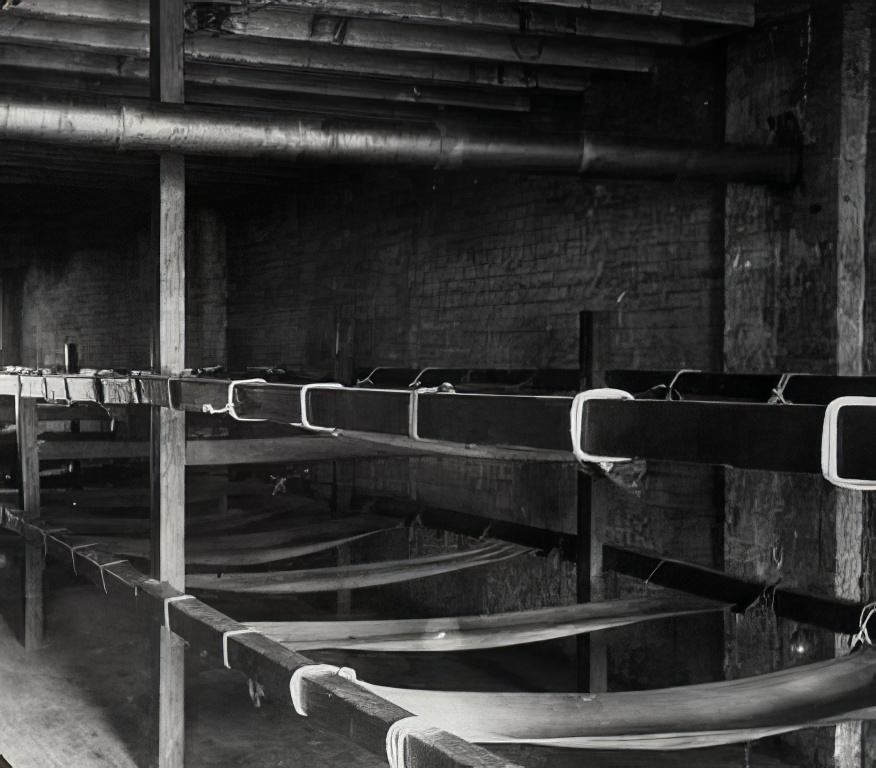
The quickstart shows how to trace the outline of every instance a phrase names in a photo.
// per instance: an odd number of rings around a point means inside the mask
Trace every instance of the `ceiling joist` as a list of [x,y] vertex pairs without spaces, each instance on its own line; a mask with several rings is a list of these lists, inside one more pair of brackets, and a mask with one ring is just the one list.
[[[558,67],[534,67],[530,65],[419,56],[372,50],[346,48],[330,45],[318,45],[282,40],[265,40],[225,36],[192,35],[186,40],[186,61],[190,61],[293,72],[308,72],[363,77],[391,78],[423,83],[506,88],[542,88],[550,90],[583,90],[588,82],[582,71]],[[148,59],[148,29],[123,25],[67,23],[36,18],[20,18],[0,12],[0,43]]]
[[593,11],[678,20],[743,27],[753,27],[756,21],[754,0],[517,0],[523,6],[539,6],[568,9],[578,11]]

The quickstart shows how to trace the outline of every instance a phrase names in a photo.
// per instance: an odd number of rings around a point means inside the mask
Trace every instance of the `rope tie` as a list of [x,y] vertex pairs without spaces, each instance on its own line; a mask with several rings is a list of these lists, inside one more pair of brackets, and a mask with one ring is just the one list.
[[255,630],[250,628],[243,628],[241,629],[230,630],[223,633],[222,638],[223,660],[223,664],[227,669],[231,669],[228,654],[228,640],[230,637],[245,634],[259,633]]
[[213,415],[229,414],[235,421],[242,422],[263,422],[267,419],[251,418],[241,417],[237,412],[234,397],[234,392],[236,387],[247,384],[263,384],[267,383],[264,379],[258,378],[253,379],[237,380],[229,382],[227,393],[227,402],[222,408],[217,409],[208,403],[202,405],[202,412]]
[[770,403],[779,404],[788,404],[788,402],[784,396],[784,391],[794,374],[783,373],[780,378],[775,388],[771,389],[771,396],[769,400]]
[[386,734],[386,751],[389,768],[407,768],[408,764],[407,755],[408,751],[408,738],[411,733],[417,731],[422,731],[425,727],[422,717],[415,715],[400,719],[391,724]]
[[290,691],[293,707],[297,714],[306,717],[307,715],[303,692],[303,681],[306,676],[324,674],[333,674],[354,682],[358,679],[355,670],[347,667],[340,668],[336,666],[327,664],[308,664],[297,668],[293,673],[290,680]]
[[859,621],[859,631],[851,637],[850,644],[850,648],[858,644],[864,643],[869,646],[873,644],[869,635],[868,624],[870,620],[876,612],[876,602],[872,602],[865,605],[862,609]]
[[379,371],[383,369],[380,367],[376,367],[368,373],[367,376],[361,379],[357,379],[356,386],[361,386],[367,384],[373,384],[373,380],[372,377]]
[[170,604],[184,600],[191,599],[195,599],[194,596],[187,594],[183,594],[170,597],[164,599],[164,605],[163,609],[164,615],[164,626],[168,632],[172,631],[170,626],[169,609]]
[[682,375],[689,373],[700,373],[700,369],[680,369],[675,375],[667,387],[666,400],[673,400],[673,392],[678,396],[678,400],[683,399],[679,393],[675,391],[675,386]]
[[47,541],[49,537],[53,538],[60,543],[65,543],[51,535],[58,533],[69,533],[69,529],[64,528],[44,529],[31,525],[30,528],[35,528],[42,536],[43,542],[44,556],[48,556]]
[[74,574],[78,576],[78,571],[77,569],[75,557],[77,550],[85,549],[96,546],[98,542],[94,542],[90,543],[71,546],[68,545],[71,553],[72,566],[74,571]]
[[[105,595],[108,594],[105,578],[105,569],[112,566],[130,562],[126,559],[122,559],[106,563],[102,563],[98,562],[96,552],[83,553],[83,557],[93,563],[100,571],[102,585]],[[122,579],[117,576],[120,580]]]
[[661,559],[651,572],[644,582],[645,586],[647,586],[650,584],[651,580],[656,574],[660,568],[667,562],[663,559]]

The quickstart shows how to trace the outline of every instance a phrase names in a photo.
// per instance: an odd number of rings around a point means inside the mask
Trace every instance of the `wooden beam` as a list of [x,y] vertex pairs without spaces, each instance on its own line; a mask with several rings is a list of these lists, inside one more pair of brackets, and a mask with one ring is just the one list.
[[[153,327],[153,366],[164,375],[175,375],[185,367],[185,210],[186,199],[185,160],[183,155],[164,153],[159,156],[158,180],[154,190],[152,213],[152,249],[156,267],[155,321]],[[185,413],[170,408],[153,408],[151,416],[151,576],[174,590],[185,591]],[[158,627],[152,637],[153,681],[155,688],[154,707],[159,768],[183,768],[185,748],[185,646],[183,640],[165,628]],[[184,102],[184,0],[150,0],[150,92],[155,102],[179,104]]]
[[[577,523],[576,550],[576,581],[577,601],[584,604],[604,597],[598,593],[602,568],[601,544],[599,540],[598,519],[595,508],[599,494],[599,485],[606,480],[597,478],[577,467],[576,472],[577,487],[576,510]],[[580,634],[576,637],[578,690],[589,692],[605,692],[608,688],[607,673],[608,669],[607,650],[603,632]],[[580,375],[579,390],[584,391],[594,387],[597,360],[596,347],[596,312],[582,311],[579,316],[579,357]]]
[[[223,633],[247,628],[195,598],[167,604],[170,627],[162,627],[166,600],[181,593],[146,577],[128,564],[101,566],[117,558],[92,551],[87,558],[81,549],[71,555],[76,561],[77,573],[111,594],[131,596],[143,612],[166,634],[183,637],[194,653],[200,654],[219,668],[224,668]],[[386,755],[386,736],[391,724],[411,714],[351,681],[336,676],[305,677],[304,684],[310,720],[323,729],[349,739],[385,761]],[[260,684],[271,699],[289,702],[289,680],[297,668],[314,663],[309,659],[259,634],[227,637],[228,659],[230,666]],[[410,768],[521,768],[517,764],[497,757],[484,749],[438,729],[429,729],[409,735]],[[25,525],[16,511],[4,509],[2,513],[5,526],[42,543],[41,529]],[[70,540],[60,534],[47,538],[46,547],[51,554],[69,564],[71,560]]]
[[[195,35],[187,38],[185,57],[189,61],[299,72],[312,72],[350,76],[401,79],[407,81],[502,88],[534,88],[581,91],[588,85],[586,73],[582,70],[550,66],[536,66],[522,58],[517,64],[482,60],[461,60],[451,57],[425,57],[421,55],[284,40],[261,39],[248,37]],[[0,42],[38,47],[145,59],[148,55],[148,31],[135,27],[121,27],[110,25],[80,25],[37,18],[14,18],[0,13]],[[645,60],[632,59],[640,70],[645,66]]]
[[[36,400],[18,396],[15,401],[16,411],[16,424],[19,459],[19,501],[26,519],[40,518],[40,495],[39,456],[37,452],[37,441],[38,425]],[[38,542],[25,544],[25,563],[23,587],[24,597],[24,645],[27,650],[37,650],[43,645],[44,633],[44,611],[43,588],[44,553]]]
[[[681,24],[661,19],[605,16],[589,13],[571,13],[538,7],[520,9],[509,3],[485,3],[468,0],[452,0],[448,2],[436,0],[277,0],[273,4],[276,8],[329,16],[401,21],[408,23],[446,26],[458,29],[477,29],[518,33],[523,32],[542,35],[574,35],[666,45],[684,45],[685,38]],[[261,11],[257,14],[241,15],[237,23],[248,33],[250,23],[264,23],[259,17]]]
[[[868,153],[871,106],[872,1],[868,0],[846,0],[842,4],[841,62],[840,75],[839,153],[836,196],[837,202],[836,354],[838,375],[859,376],[863,374],[865,353],[865,305],[868,281],[866,219],[870,204],[868,197]],[[837,597],[858,601],[868,597],[867,564],[870,553],[864,544],[867,528],[867,508],[861,491],[837,490],[835,511],[835,593]],[[836,768],[862,768],[869,763],[864,746],[864,724],[860,721],[841,723],[835,728],[834,761]],[[843,639],[836,638],[836,655],[846,655],[849,649]]]
[[490,32],[459,27],[449,28],[375,20],[307,15],[279,10],[266,9],[248,16],[243,35],[249,38],[260,38],[385,51],[515,63],[563,67],[590,68],[632,72],[648,72],[655,66],[652,56],[644,50],[628,50],[618,46],[606,47],[587,39]]
[[755,22],[755,3],[751,0],[721,0],[717,3],[710,0],[518,0],[523,6],[536,5],[577,10],[596,11],[638,16],[654,17],[735,26],[752,27]]
[[[274,99],[274,108],[306,112],[314,110],[314,105],[297,97],[289,103],[277,99],[277,94],[306,94],[355,100],[344,109],[350,114],[368,114],[376,108],[365,101],[380,101],[416,105],[436,105],[520,112],[528,112],[531,102],[525,90],[473,88],[383,81],[353,76],[342,77],[304,72],[261,70],[205,63],[189,63],[186,68],[187,103],[228,103],[242,107],[259,106],[258,96]],[[65,50],[9,43],[0,47],[0,79],[9,87],[21,86],[69,91],[99,92],[108,96],[144,96],[148,88],[148,64],[145,60],[118,55]],[[423,117],[424,111],[410,112],[410,118]],[[581,89],[587,82],[581,79]]]
[[747,609],[765,596],[769,598],[770,609],[778,617],[823,628],[837,634],[850,635],[856,633],[860,627],[862,602],[811,594],[778,585],[744,580],[720,571],[656,554],[636,551],[609,545],[603,545],[603,566],[606,571],[613,571],[693,595],[732,604],[734,612],[744,614]]

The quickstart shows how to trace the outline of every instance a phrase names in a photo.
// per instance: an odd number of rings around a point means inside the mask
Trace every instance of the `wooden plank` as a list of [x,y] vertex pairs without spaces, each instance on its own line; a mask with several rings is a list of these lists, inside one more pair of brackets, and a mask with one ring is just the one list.
[[755,5],[753,0],[723,0],[719,2],[705,0],[519,0],[522,5],[537,5],[561,8],[614,13],[627,15],[655,17],[734,26],[753,27],[755,22]]
[[[589,603],[601,597],[598,593],[598,580],[602,570],[601,545],[596,524],[597,515],[594,508],[597,497],[596,483],[605,482],[587,473],[581,468],[576,468],[576,516],[577,520],[576,553],[576,595],[578,603]],[[596,632],[578,635],[576,639],[578,690],[589,692],[602,692],[608,689],[608,672],[607,651],[603,634]],[[583,391],[594,387],[597,360],[596,313],[583,310],[579,315],[579,360],[580,376],[579,389]]]
[[734,611],[741,613],[766,595],[770,596],[770,608],[776,616],[822,628],[840,634],[850,635],[858,632],[864,603],[804,593],[793,589],[744,580],[719,571],[657,554],[641,552],[608,545],[603,545],[603,566],[605,570],[621,573],[690,594],[732,604]]
[[[848,0],[842,4],[842,59],[840,71],[839,157],[837,171],[837,221],[836,344],[837,374],[859,376],[863,373],[865,352],[865,309],[867,274],[867,256],[866,219],[869,202],[867,198],[870,116],[872,25],[872,3],[867,0]],[[838,489],[836,495],[835,518],[835,593],[837,597],[857,601],[866,599],[869,585],[866,575],[869,552],[863,545],[867,530],[866,507],[862,491]],[[862,768],[870,763],[864,747],[864,724],[859,721],[840,723],[835,729],[834,760],[836,768]],[[843,656],[849,652],[844,639],[835,638],[836,656]]]
[[655,63],[651,54],[644,50],[628,50],[618,46],[606,47],[588,40],[490,32],[459,27],[449,28],[404,24],[387,21],[318,16],[267,9],[247,17],[244,36],[249,37],[405,53],[563,67],[590,68],[631,72],[649,72]]
[[[382,759],[386,757],[386,734],[392,723],[411,714],[350,681],[332,676],[305,679],[304,685],[311,722],[328,731],[352,740]],[[248,634],[228,638],[228,659],[230,666],[261,684],[268,695],[280,701],[289,701],[289,680],[294,670],[314,662],[259,634]],[[139,609],[161,628],[166,598],[180,595],[178,591],[146,577],[127,563],[102,568],[100,564],[112,562],[112,556],[78,550],[74,555],[78,573],[111,594],[125,594],[134,597]],[[247,628],[195,598],[168,604],[167,609],[173,633],[186,641],[192,649],[221,669],[223,664],[223,634],[228,631]],[[468,743],[451,734],[432,730],[426,735],[412,734],[408,743],[413,747],[409,768],[522,768],[515,763],[497,757],[484,749]],[[4,526],[33,537],[43,543],[38,527],[26,527],[16,510],[3,509]],[[61,534],[46,539],[47,551],[67,563],[71,562],[70,541]]]
[[[16,425],[19,457],[20,485],[20,503],[26,519],[40,518],[40,496],[39,457],[37,451],[38,422],[36,400],[19,396],[16,400]],[[27,650],[37,650],[43,645],[44,637],[43,575],[44,567],[44,553],[38,543],[30,543],[25,545],[24,594],[24,645]]]
[[[185,161],[183,155],[161,154],[152,209],[152,250],[156,268],[157,294],[153,330],[153,364],[164,376],[172,376],[185,368],[185,204],[186,200]],[[154,578],[174,589],[185,590],[185,413],[169,408],[153,408],[151,415],[151,549],[150,571]],[[165,629],[158,628],[153,635],[152,649],[158,768],[183,768],[185,747],[185,647],[182,639]],[[150,92],[156,102],[177,104],[184,102],[184,0],[150,0]]]
[[[399,79],[423,83],[438,83],[499,88],[539,88],[582,91],[589,87],[584,72],[554,67],[540,67],[534,71],[529,64],[459,60],[449,57],[439,59],[374,50],[346,48],[287,40],[268,40],[256,38],[194,36],[186,40],[185,60],[244,67],[277,69],[288,72],[316,72],[349,76]],[[145,30],[107,25],[80,25],[34,18],[14,19],[0,14],[0,40],[4,45],[13,44],[144,60],[148,54],[148,35]]]

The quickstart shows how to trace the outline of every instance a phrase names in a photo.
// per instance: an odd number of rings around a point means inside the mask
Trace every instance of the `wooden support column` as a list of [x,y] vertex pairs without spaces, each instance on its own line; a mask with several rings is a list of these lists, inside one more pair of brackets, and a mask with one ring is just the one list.
[[[40,502],[37,405],[35,399],[18,396],[15,401],[20,480],[19,502],[26,519],[40,518]],[[24,590],[24,645],[27,650],[39,649],[43,644],[44,628],[43,586],[44,552],[40,544],[25,544]]]
[[[157,271],[156,318],[153,330],[154,348],[153,366],[165,375],[178,374],[185,366],[185,161],[182,155],[162,154],[159,159],[159,178],[155,189],[152,212],[153,253]],[[185,417],[182,412],[166,408],[154,408],[152,415],[151,452],[152,523],[152,547],[151,576],[178,590],[185,592]],[[157,761],[158,768],[182,768],[184,761],[185,733],[184,710],[184,645],[181,639],[163,627],[158,627],[153,636],[153,706],[156,719]],[[183,103],[184,0],[150,0],[150,70],[152,97],[158,102]]]
[[[354,334],[353,305],[336,304],[335,312],[334,380],[349,386],[354,382],[354,363],[353,342]],[[355,482],[355,460],[333,461],[332,498],[331,503],[333,515],[340,517],[349,513]],[[336,608],[338,616],[348,616],[352,608],[352,590],[339,590],[337,594]],[[339,545],[337,553],[337,566],[349,565],[351,561],[350,545]]]
[[[602,568],[601,544],[595,526],[594,508],[600,481],[579,469],[577,473],[577,533],[576,556],[577,601],[581,603],[590,602],[597,596],[594,581],[599,579]],[[578,690],[592,692],[607,691],[607,655],[603,632],[594,632],[577,635],[577,650]],[[579,345],[580,391],[594,387],[596,361],[595,342],[595,313],[584,311],[579,314]]]
[[[872,0],[844,0],[841,43],[842,57],[840,72],[839,160],[837,174],[837,203],[838,207],[836,308],[837,330],[837,373],[841,375],[859,375],[863,374],[867,246],[865,236],[867,205],[867,168],[870,116],[871,22]],[[835,591],[837,597],[858,601],[865,600],[864,564],[867,554],[863,549],[865,523],[865,502],[861,491],[838,490],[835,509],[836,541]],[[858,721],[839,724],[835,731],[834,756],[836,768],[861,768],[868,763],[864,747],[864,723]],[[845,637],[836,636],[836,655],[846,655],[848,647]]]

